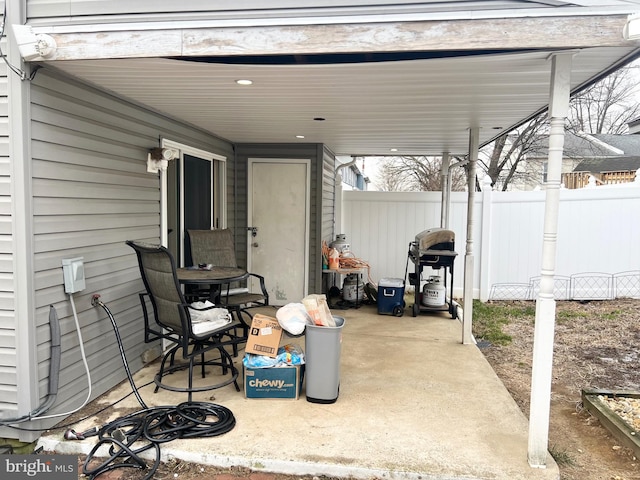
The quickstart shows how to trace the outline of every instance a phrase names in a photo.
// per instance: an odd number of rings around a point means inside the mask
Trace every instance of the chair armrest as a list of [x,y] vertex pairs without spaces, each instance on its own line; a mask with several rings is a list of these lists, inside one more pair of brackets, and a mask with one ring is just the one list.
[[253,273],[249,273],[249,275],[258,279],[260,283],[261,292],[265,297],[265,305],[269,305],[269,296],[268,292],[266,288],[264,277],[261,275]]

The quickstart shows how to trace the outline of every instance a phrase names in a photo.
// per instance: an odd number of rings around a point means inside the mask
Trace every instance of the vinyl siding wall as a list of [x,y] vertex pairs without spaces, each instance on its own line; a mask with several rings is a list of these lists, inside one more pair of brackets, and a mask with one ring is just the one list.
[[[94,398],[126,378],[110,321],[102,309],[91,305],[92,294],[99,294],[116,319],[133,372],[142,366],[141,354],[151,346],[143,343],[142,313],[137,294],[143,289],[134,251],[124,243],[128,238],[159,243],[160,195],[158,175],[146,172],[147,151],[158,146],[162,137],[234,159],[231,145],[210,135],[120,100],[43,68],[39,71],[31,87],[32,173],[33,204],[35,312],[37,333],[32,342],[37,351],[39,388],[41,399],[47,394],[50,342],[48,320],[49,304],[57,309],[62,331],[62,359],[58,400],[50,413],[66,412],[78,406],[87,394],[87,383],[73,317],[72,301],[76,307],[92,377]],[[64,293],[62,259],[84,256],[86,289],[71,296]],[[10,333],[12,319],[0,318],[0,326]],[[233,192],[233,168],[228,168],[227,187]],[[1,174],[5,177],[6,149],[2,148]],[[17,389],[26,388],[30,379],[17,379]],[[11,381],[11,375],[0,370],[0,380]],[[0,437],[15,435],[15,431],[0,431]],[[233,221],[233,209],[230,203],[228,218]],[[1,125],[3,138],[7,126]],[[0,194],[7,195],[3,187]]]
[[[259,0],[244,1],[240,4],[226,0],[186,0],[182,2],[160,2],[156,0],[137,0],[133,2],[126,0],[27,0],[27,13],[29,23],[40,24],[82,24],[128,22],[196,20],[228,21],[248,20],[270,22],[285,19],[311,18],[315,17],[332,20],[339,16],[376,16],[382,19],[387,15],[425,14],[440,16],[445,12],[457,12],[461,15],[468,16],[469,7],[468,2],[453,1],[447,2],[426,2],[422,0],[370,0],[366,2],[348,1],[290,0],[270,1],[267,9],[264,2]],[[522,0],[488,0],[474,3],[475,10],[505,10],[523,8],[542,10],[550,7],[542,5],[534,5]],[[621,2],[610,1],[605,3],[616,5]]]

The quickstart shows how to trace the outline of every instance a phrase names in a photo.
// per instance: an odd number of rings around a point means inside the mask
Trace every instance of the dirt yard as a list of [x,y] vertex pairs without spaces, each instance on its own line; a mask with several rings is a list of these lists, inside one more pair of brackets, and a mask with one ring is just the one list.
[[[638,364],[640,341],[640,300],[624,300],[611,301],[558,302],[557,306],[549,447],[559,463],[562,480],[640,480],[640,462],[629,449],[622,447],[616,440],[598,421],[582,408],[581,393],[583,388],[640,391],[640,370]],[[486,357],[524,413],[528,416],[534,326],[533,317],[510,318],[510,323],[502,327],[504,333],[512,336],[512,342],[506,346],[492,345],[482,349]],[[515,305],[533,305],[533,302],[500,302]]]

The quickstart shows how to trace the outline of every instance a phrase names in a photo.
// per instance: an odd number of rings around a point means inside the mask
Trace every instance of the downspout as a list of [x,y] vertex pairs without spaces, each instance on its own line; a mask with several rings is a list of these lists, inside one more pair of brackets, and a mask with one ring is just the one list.
[[31,420],[37,419],[37,417],[47,412],[56,401],[59,385],[59,377],[61,361],[61,332],[59,320],[55,309],[51,304],[49,314],[49,324],[51,340],[49,372],[48,381],[48,391],[46,400],[38,407],[29,413],[21,417],[5,419],[0,419],[0,425],[8,425],[25,422]]
[[462,160],[448,166],[447,182],[446,187],[446,199],[444,221],[442,227],[449,230],[450,199],[451,189],[451,173],[454,168],[464,166],[468,164],[470,160]]
[[441,197],[441,219],[440,224],[441,228],[446,228],[446,220],[448,215],[449,203],[449,190],[450,186],[449,181],[449,171],[450,161],[449,152],[443,152],[442,158],[441,171],[441,188],[442,192]]
[[[343,232],[336,232],[336,228],[342,229],[342,190],[341,186],[343,178],[339,177],[339,172],[344,168],[354,165],[359,157],[352,157],[353,159],[351,161],[337,166],[334,173],[334,230],[333,234],[340,233]],[[340,198],[338,199],[337,191],[339,190],[340,194]]]

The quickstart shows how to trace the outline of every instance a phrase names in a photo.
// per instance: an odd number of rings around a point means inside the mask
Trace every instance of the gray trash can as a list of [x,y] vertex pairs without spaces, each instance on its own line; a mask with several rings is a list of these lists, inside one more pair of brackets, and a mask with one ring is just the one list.
[[335,327],[309,325],[305,326],[305,369],[306,397],[308,402],[328,404],[336,402],[339,393],[341,345],[342,341],[342,329],[345,321],[344,317],[333,316],[336,323]]

